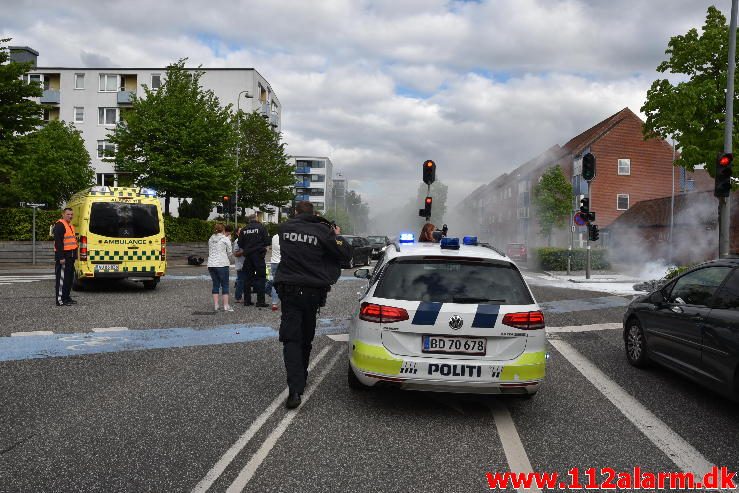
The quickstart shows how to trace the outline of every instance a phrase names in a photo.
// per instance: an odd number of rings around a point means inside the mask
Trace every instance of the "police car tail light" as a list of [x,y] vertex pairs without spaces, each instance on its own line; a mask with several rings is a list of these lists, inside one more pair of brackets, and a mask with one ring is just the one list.
[[409,318],[408,312],[402,308],[380,305],[372,303],[364,302],[360,308],[359,318],[368,322],[383,323],[396,322],[410,319]]
[[160,258],[162,261],[166,260],[166,238],[162,237],[161,241],[161,245]]
[[80,260],[87,260],[88,256],[88,248],[87,237],[85,236],[81,236],[80,239]]
[[504,316],[502,322],[505,325],[526,330],[533,330],[546,328],[543,313],[540,311],[533,311],[529,312],[509,313]]

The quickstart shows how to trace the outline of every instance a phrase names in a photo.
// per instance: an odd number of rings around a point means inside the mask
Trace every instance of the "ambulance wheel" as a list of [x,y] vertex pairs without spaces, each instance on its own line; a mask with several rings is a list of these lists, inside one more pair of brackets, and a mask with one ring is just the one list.
[[73,270],[72,290],[76,291],[83,291],[85,290],[87,286],[85,282],[78,277],[76,270]]
[[351,367],[352,366],[348,366],[348,372],[347,376],[348,386],[353,390],[368,390],[371,388],[365,385],[359,381]]
[[148,290],[155,290],[159,282],[158,278],[157,280],[145,281],[143,283],[144,288]]

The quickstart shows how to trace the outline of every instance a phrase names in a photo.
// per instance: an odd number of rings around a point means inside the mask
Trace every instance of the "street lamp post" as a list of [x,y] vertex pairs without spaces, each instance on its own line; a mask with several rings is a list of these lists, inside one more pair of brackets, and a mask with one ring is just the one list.
[[253,98],[249,95],[248,90],[242,90],[237,97],[237,135],[236,158],[237,177],[235,191],[234,214],[234,232],[238,227],[238,202],[239,196],[240,174],[239,164],[240,148],[241,135],[240,130],[240,103],[241,95],[244,94],[246,98]]

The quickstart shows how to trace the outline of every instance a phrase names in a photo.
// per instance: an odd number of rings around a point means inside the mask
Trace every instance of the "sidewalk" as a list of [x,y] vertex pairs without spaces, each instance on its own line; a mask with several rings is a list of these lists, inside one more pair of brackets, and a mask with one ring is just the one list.
[[564,280],[575,283],[628,283],[635,284],[644,281],[634,277],[634,276],[605,271],[592,271],[591,274],[590,279],[586,279],[584,271],[572,271],[569,276],[565,271],[544,271],[545,274],[560,280]]

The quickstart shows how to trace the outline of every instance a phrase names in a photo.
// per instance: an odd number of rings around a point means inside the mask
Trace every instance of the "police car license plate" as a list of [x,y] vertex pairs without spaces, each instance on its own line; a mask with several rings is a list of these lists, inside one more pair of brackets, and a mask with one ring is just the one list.
[[95,272],[118,272],[119,270],[119,265],[117,264],[98,264],[100,265],[95,265]]
[[429,335],[424,335],[422,339],[423,343],[422,352],[427,353],[459,354],[476,355],[486,355],[486,338],[460,337],[452,337]]

